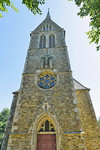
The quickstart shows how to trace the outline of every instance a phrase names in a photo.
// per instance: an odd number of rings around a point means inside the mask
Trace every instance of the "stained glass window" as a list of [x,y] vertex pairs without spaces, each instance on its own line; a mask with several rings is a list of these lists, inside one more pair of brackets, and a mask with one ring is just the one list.
[[49,131],[49,121],[47,119],[45,122],[45,131]]
[[49,121],[47,120],[41,124],[41,128],[40,126],[39,132],[55,132],[55,130],[54,125]]
[[38,79],[38,83],[37,84],[40,88],[47,89],[54,87],[56,83],[56,74],[52,71],[43,71],[45,72],[41,72],[38,77],[40,77]]

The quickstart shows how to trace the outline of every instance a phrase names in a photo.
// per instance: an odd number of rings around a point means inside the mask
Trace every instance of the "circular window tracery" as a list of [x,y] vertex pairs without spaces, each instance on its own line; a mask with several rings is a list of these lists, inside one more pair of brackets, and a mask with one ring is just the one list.
[[38,83],[37,84],[40,88],[47,89],[54,87],[56,83],[56,74],[52,71],[45,71],[41,72],[38,76]]

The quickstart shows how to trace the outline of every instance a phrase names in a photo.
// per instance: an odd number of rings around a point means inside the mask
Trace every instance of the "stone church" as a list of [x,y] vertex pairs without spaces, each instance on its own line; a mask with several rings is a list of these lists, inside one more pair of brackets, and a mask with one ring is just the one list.
[[18,91],[13,92],[13,99],[11,107],[10,114],[2,146],[1,150],[100,150],[100,133],[89,93],[89,89],[84,86],[77,81],[72,77],[72,72],[68,55],[67,47],[65,41],[65,32],[63,28],[62,28],[53,21],[52,21],[49,10],[44,21],[30,34],[31,38],[27,55],[21,83],[20,88]]

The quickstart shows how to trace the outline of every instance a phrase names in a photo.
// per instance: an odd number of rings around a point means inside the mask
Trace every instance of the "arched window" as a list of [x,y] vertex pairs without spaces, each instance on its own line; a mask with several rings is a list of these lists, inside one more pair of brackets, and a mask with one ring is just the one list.
[[46,48],[46,37],[45,36],[41,36],[40,39],[40,48]]
[[39,132],[55,132],[55,130],[54,125],[49,121],[48,120],[44,121],[41,125],[41,126],[39,130]]
[[48,57],[47,62],[48,69],[49,68],[53,68],[53,57]]
[[43,28],[43,31],[45,31],[45,25]]
[[49,46],[50,48],[55,47],[55,36],[54,35],[50,35],[49,38]]
[[47,119],[45,122],[45,131],[49,131],[49,121]]
[[41,67],[42,68],[53,68],[53,57],[52,56],[49,56],[45,57],[41,57],[40,61]]
[[47,25],[47,32],[48,30],[48,23]]
[[52,30],[51,24],[50,26],[50,30]]
[[41,63],[40,61],[41,65],[41,68],[45,68],[46,64],[46,60],[43,56],[41,59]]

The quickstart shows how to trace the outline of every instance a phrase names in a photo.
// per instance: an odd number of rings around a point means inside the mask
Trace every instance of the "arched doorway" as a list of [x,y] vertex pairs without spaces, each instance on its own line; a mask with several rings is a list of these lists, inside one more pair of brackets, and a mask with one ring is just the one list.
[[38,125],[37,132],[37,150],[57,150],[56,141],[56,135],[55,126],[52,120],[49,119],[51,118],[46,118],[48,117],[44,118],[43,118]]

